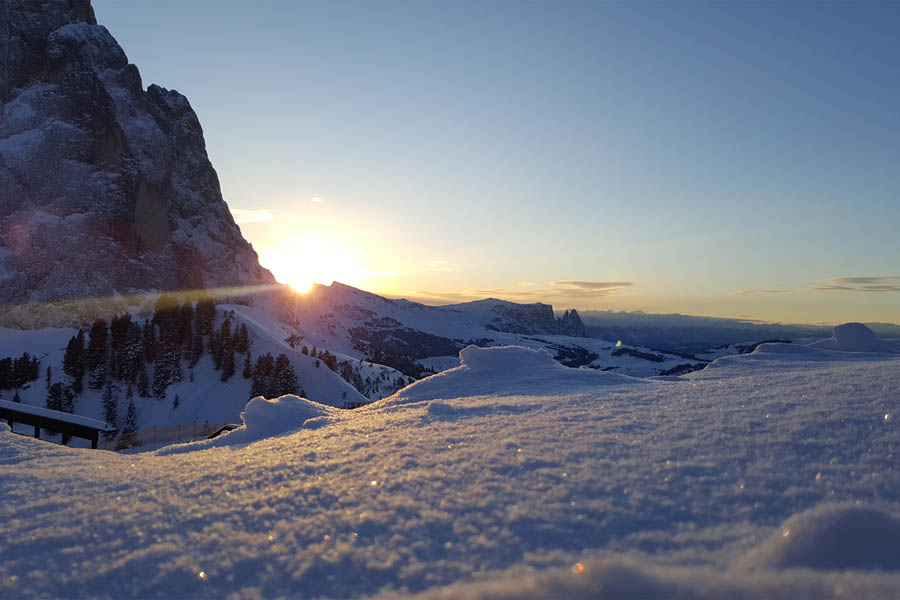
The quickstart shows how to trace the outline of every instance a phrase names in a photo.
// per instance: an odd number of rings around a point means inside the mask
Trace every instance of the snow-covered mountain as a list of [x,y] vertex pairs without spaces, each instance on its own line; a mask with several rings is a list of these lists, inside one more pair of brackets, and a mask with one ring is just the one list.
[[542,303],[522,304],[496,299],[488,299],[446,306],[429,306],[402,299],[392,300],[336,282],[329,286],[318,285],[294,302],[290,323],[298,333],[297,344],[328,348],[348,355],[392,366],[415,378],[433,371],[440,371],[458,364],[457,353],[467,345],[502,346],[514,345],[546,350],[560,362],[571,367],[585,367],[641,377],[682,373],[701,368],[711,360],[725,353],[724,349],[706,356],[652,350],[648,348],[623,345],[619,341],[584,337],[584,327],[576,310],[566,310],[561,317],[555,317],[553,307]]
[[256,253],[242,235],[223,200],[217,176],[207,156],[202,128],[187,99],[177,92],[151,84],[145,91],[139,72],[106,28],[97,24],[89,0],[4,0],[0,14],[0,237],[0,323],[11,326],[74,325],[90,318],[69,310],[41,310],[40,303],[135,294],[156,290],[177,290],[275,283],[270,273],[258,264]]

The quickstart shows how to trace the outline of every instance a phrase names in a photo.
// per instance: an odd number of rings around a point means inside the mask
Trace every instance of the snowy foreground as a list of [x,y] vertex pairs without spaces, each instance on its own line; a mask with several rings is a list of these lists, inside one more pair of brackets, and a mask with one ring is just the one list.
[[560,366],[543,353],[517,348],[465,349],[461,367],[425,379],[384,400],[354,411],[342,411],[289,396],[276,401],[253,400],[244,413],[245,427],[218,439],[131,455],[67,448],[0,431],[0,597],[351,597],[421,593],[427,597],[508,598],[896,598],[900,596],[900,356],[764,344],[752,355],[721,359],[707,369],[679,379],[649,381]]

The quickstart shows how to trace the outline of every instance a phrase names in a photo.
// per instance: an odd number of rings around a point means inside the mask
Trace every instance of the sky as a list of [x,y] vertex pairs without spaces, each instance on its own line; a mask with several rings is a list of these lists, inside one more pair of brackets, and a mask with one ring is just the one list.
[[790,322],[900,321],[900,35],[900,3],[404,2],[332,2],[200,0],[92,0],[98,21],[109,28],[144,79],[185,94],[198,114],[223,194],[244,234],[279,280],[303,289],[311,279],[327,285],[333,279],[385,295],[442,304],[488,297],[553,303],[556,308],[674,312]]

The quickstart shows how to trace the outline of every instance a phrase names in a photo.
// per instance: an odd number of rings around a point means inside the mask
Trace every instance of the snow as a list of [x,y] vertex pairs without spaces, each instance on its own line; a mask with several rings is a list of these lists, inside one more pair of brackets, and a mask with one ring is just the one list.
[[571,369],[556,362],[550,354],[543,349],[535,350],[517,346],[484,348],[470,345],[461,351],[459,357],[461,365],[416,382],[384,400],[385,404],[399,404],[444,398],[453,398],[475,396],[506,396],[518,394],[534,396],[585,393],[602,386],[642,384],[641,380],[619,375],[587,369]]
[[[541,330],[539,305],[518,304],[502,300],[490,299],[445,306],[427,306],[406,300],[392,300],[335,282],[329,286],[316,285],[305,295],[299,296],[293,309],[302,343],[322,347],[349,357],[362,358],[366,355],[354,342],[352,330],[356,328],[375,331],[412,330],[444,338],[446,343],[459,342],[476,342],[480,345],[501,346],[517,345],[537,349],[544,348],[556,355],[568,353],[584,358],[583,363],[599,370],[614,370],[619,374],[641,377],[655,376],[680,365],[704,363],[701,359],[694,359],[640,347],[622,348],[619,355],[612,354],[617,350],[615,341],[592,338],[544,334],[520,334],[496,331],[496,320],[508,321],[511,315],[525,320],[538,319],[532,325]],[[454,367],[455,356],[423,356],[425,352],[445,350],[425,346],[411,349],[420,365],[440,371]],[[642,355],[652,355],[656,360],[642,359]],[[727,352],[721,351],[708,359],[721,356]]]
[[759,546],[741,559],[741,566],[755,568],[773,567],[778,568],[806,567],[811,569],[832,570],[856,569],[900,571],[900,521],[884,510],[852,505],[825,505],[800,513],[788,519]]
[[[225,383],[220,380],[221,372],[214,370],[212,357],[205,353],[193,369],[194,380],[190,382],[190,371],[183,362],[184,381],[170,384],[165,400],[135,397],[138,428],[186,426],[195,423],[218,423],[238,421],[249,399],[251,382],[241,377],[243,355],[239,355],[236,374]],[[224,320],[226,312],[232,315],[232,331],[245,322],[248,326],[253,360],[266,353],[287,355],[298,377],[299,383],[309,400],[341,408],[346,401],[361,404],[369,401],[341,377],[323,365],[315,367],[316,359],[304,355],[283,340],[294,331],[260,310],[240,305],[217,305],[217,327]],[[19,391],[23,405],[43,408],[47,396],[46,367],[52,368],[52,381],[69,380],[62,372],[62,362],[67,342],[78,330],[66,328],[50,328],[31,330],[0,328],[0,357],[19,357],[25,350],[40,360],[40,377]],[[93,390],[86,387],[76,399],[74,413],[93,420],[104,421],[101,390]],[[115,391],[119,400],[117,408],[121,426],[127,411],[128,401],[125,397],[125,385],[120,383]],[[366,371],[372,373],[383,370],[395,371],[375,365]],[[13,391],[2,391],[2,398],[8,400],[13,397]],[[83,440],[72,440],[71,444],[77,446],[90,445]],[[179,398],[179,408],[172,408],[176,394]],[[18,424],[15,430],[25,432],[29,429]]]
[[[253,403],[245,412],[246,425],[215,444],[201,443],[130,455],[63,447],[0,431],[0,521],[5,531],[0,553],[0,597],[69,597],[381,597],[560,598],[900,598],[900,567],[897,563],[900,473],[895,460],[900,437],[900,356],[805,349],[827,359],[799,360],[792,354],[764,351],[729,359],[674,381],[641,381],[585,370],[557,369],[538,351],[490,348],[464,351],[459,367],[404,389],[393,397],[353,411],[337,411],[292,397]],[[528,394],[500,390],[515,372],[535,380]]]
[[862,323],[853,322],[841,324],[834,327],[832,338],[812,343],[810,347],[848,352],[878,352],[884,350],[884,346],[872,330]]
[[27,414],[51,418],[104,431],[110,429],[105,422],[74,414],[71,414],[31,405],[0,400],[0,407],[19,411]]
[[459,366],[460,362],[458,356],[436,356],[418,360],[419,364],[426,368],[439,372]]
[[249,443],[293,431],[305,427],[311,428],[328,424],[327,416],[333,416],[338,409],[316,403],[294,395],[286,395],[275,399],[267,399],[261,396],[251,399],[241,413],[242,426],[229,432],[224,433],[213,439],[161,449],[159,455],[192,451],[205,448]]

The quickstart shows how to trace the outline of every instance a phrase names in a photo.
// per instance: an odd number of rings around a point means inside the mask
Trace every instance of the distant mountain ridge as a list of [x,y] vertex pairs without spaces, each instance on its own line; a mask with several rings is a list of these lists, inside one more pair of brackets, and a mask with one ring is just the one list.
[[[89,0],[4,0],[0,16],[0,102],[0,307],[0,322],[9,323],[21,317],[20,312],[3,319],[10,305],[131,294],[155,290],[176,290],[275,283],[271,274],[259,265],[256,253],[242,235],[223,200],[217,176],[207,156],[202,128],[186,97],[153,84],[144,90],[139,72],[104,26],[97,25]],[[57,323],[44,321],[42,325],[69,324],[65,315],[56,315]]]

